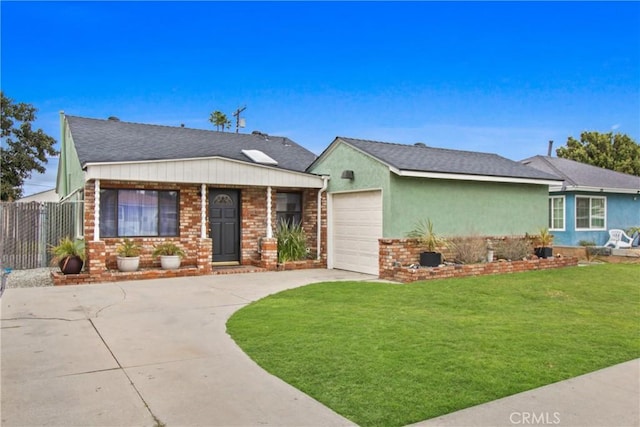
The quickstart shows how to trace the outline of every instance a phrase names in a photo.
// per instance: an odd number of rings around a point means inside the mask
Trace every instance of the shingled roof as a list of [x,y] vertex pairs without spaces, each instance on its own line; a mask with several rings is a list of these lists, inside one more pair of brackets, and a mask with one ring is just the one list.
[[537,170],[495,154],[455,150],[429,147],[423,144],[408,145],[341,137],[335,139],[340,140],[398,170],[407,171],[496,177],[517,178],[540,180],[558,180],[558,177],[553,174]]
[[167,126],[133,123],[114,120],[105,120],[85,118],[67,115],[66,117],[80,162],[83,167],[89,163],[119,162],[186,159],[212,157],[219,157],[253,163],[241,150],[259,150],[278,162],[276,168],[302,172],[315,160],[316,155],[288,138],[261,134],[242,134]]
[[612,191],[617,189],[623,191],[640,192],[640,177],[622,173],[598,167],[563,158],[544,156],[534,156],[521,161],[521,163],[533,168],[546,172],[556,174],[564,180],[564,184],[562,190],[573,189]]

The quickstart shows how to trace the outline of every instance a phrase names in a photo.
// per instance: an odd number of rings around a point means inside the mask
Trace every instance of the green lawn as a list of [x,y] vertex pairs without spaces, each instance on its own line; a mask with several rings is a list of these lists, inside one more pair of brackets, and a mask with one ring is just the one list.
[[423,282],[406,285],[354,282],[320,283],[280,293],[252,304],[233,315],[226,326],[233,339],[262,367],[362,426],[399,426],[423,420],[640,357],[640,265],[596,265],[516,274]]

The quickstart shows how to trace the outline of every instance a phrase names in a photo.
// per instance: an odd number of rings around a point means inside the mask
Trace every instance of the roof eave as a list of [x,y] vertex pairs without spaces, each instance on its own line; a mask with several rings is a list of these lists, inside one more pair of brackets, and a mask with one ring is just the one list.
[[392,167],[389,167],[391,171],[399,176],[408,177],[456,180],[486,182],[515,183],[520,184],[525,184],[546,185],[550,186],[557,185],[561,185],[563,181],[537,178],[516,177],[463,174],[436,172],[403,170]]
[[607,193],[630,194],[640,194],[640,189],[628,188],[597,187],[590,186],[572,185],[560,186],[562,187],[550,189],[550,191],[559,192],[584,192]]

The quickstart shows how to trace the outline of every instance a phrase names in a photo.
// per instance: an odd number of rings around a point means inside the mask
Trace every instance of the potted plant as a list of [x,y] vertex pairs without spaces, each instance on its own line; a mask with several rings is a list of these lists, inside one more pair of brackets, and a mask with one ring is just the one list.
[[426,251],[420,254],[420,265],[428,267],[438,267],[442,262],[442,254],[436,251],[440,245],[444,244],[445,240],[437,235],[433,229],[433,224],[430,219],[419,221],[414,228],[408,235],[408,237],[417,239],[420,245],[425,247]]
[[176,269],[180,267],[181,263],[181,260],[185,255],[184,251],[178,246],[172,242],[165,242],[160,244],[155,247],[152,255],[154,258],[159,257],[160,259],[161,267],[166,270]]
[[117,266],[119,271],[124,272],[128,272],[137,271],[139,267],[140,256],[141,247],[130,239],[126,238],[116,249],[117,255]]
[[551,246],[553,240],[553,236],[547,228],[542,228],[539,233],[537,237],[537,243],[541,246],[534,248],[534,254],[540,258],[548,258],[553,256],[553,249]]
[[64,237],[59,242],[59,244],[51,247],[50,252],[53,256],[51,263],[53,265],[58,265],[63,274],[78,274],[82,269],[86,258],[85,247],[85,243],[83,239],[77,239],[73,240],[68,237]]

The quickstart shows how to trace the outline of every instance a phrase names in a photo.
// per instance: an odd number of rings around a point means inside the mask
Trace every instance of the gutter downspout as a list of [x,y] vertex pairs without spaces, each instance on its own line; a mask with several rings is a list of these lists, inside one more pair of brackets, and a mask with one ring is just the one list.
[[326,176],[322,176],[323,182],[323,187],[318,191],[317,202],[317,260],[321,260],[321,219],[322,215],[321,208],[322,193],[326,191],[328,186],[328,182],[330,177]]

